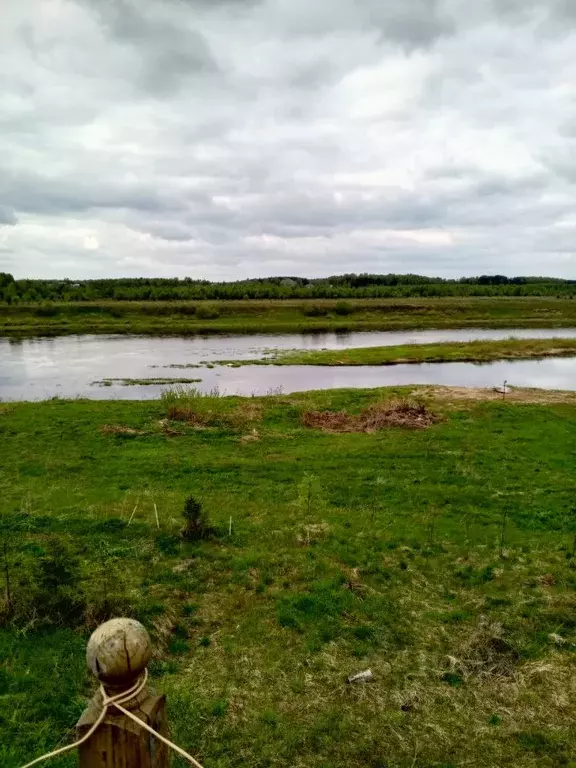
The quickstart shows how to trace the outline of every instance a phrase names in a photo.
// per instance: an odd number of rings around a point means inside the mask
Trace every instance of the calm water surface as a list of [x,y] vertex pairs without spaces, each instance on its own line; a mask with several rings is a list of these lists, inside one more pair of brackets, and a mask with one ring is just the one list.
[[0,400],[36,400],[58,395],[64,397],[80,396],[95,399],[149,399],[158,397],[167,385],[123,386],[119,384],[103,387],[93,383],[110,377],[131,379],[188,377],[202,379],[196,386],[205,392],[216,387],[224,394],[266,394],[272,391],[288,392],[346,387],[371,387],[406,384],[431,384],[486,387],[500,384],[506,378],[511,385],[576,390],[576,358],[564,358],[493,363],[480,365],[469,363],[442,363],[388,366],[339,367],[335,368],[311,366],[228,368],[219,366],[182,369],[169,367],[175,365],[200,365],[205,361],[254,359],[284,349],[334,349],[483,339],[576,337],[576,329],[459,329],[398,332],[368,332],[362,333],[209,337],[77,336],[16,340],[0,339]]

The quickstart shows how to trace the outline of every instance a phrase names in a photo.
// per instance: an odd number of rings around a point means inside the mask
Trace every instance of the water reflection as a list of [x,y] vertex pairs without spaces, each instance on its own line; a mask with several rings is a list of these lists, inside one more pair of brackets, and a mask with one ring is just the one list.
[[[576,337],[576,329],[508,329],[500,330],[457,330],[328,334],[306,335],[164,338],[140,336],[75,336],[0,341],[0,400],[34,400],[58,395],[66,397],[82,396],[97,399],[144,399],[157,398],[165,385],[95,387],[91,382],[108,378],[190,377],[203,379],[197,386],[206,391],[218,386],[223,393],[248,395],[280,390],[286,392],[344,387],[371,387],[406,384],[443,384],[453,386],[496,386],[507,378],[512,385],[576,390],[576,358],[498,362],[484,365],[461,363],[326,368],[302,366],[276,367],[207,368],[201,362],[222,359],[249,359],[262,356],[276,349],[292,349],[364,347],[441,341],[506,338],[510,336],[539,338],[556,337]],[[171,365],[202,367],[172,369]]]

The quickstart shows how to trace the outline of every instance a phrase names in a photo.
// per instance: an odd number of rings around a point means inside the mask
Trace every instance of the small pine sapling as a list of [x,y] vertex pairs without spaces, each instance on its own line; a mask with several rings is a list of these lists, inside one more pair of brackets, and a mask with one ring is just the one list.
[[206,514],[203,510],[202,505],[197,499],[190,495],[186,498],[182,515],[184,519],[185,524],[181,532],[182,538],[191,541],[196,541],[208,538],[214,533],[214,529],[210,525]]

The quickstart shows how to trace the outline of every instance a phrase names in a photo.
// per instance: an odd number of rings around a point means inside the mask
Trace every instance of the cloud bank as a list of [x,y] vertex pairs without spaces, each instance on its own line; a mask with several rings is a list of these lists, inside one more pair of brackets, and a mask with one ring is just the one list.
[[576,4],[565,0],[490,0],[477,4],[452,0],[204,0],[5,0],[0,35],[0,269],[22,277],[186,276],[216,280],[283,274],[315,276],[341,272],[415,272],[451,277],[484,273],[576,275]]

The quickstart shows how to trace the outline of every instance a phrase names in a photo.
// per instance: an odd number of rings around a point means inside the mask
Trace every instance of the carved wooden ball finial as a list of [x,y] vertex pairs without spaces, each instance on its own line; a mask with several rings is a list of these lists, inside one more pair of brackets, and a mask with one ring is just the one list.
[[90,637],[87,647],[86,656],[88,666],[96,677],[105,685],[129,687],[144,671],[151,657],[152,651],[151,641],[148,633],[142,624],[132,619],[124,618],[117,618],[104,623],[97,628]]

